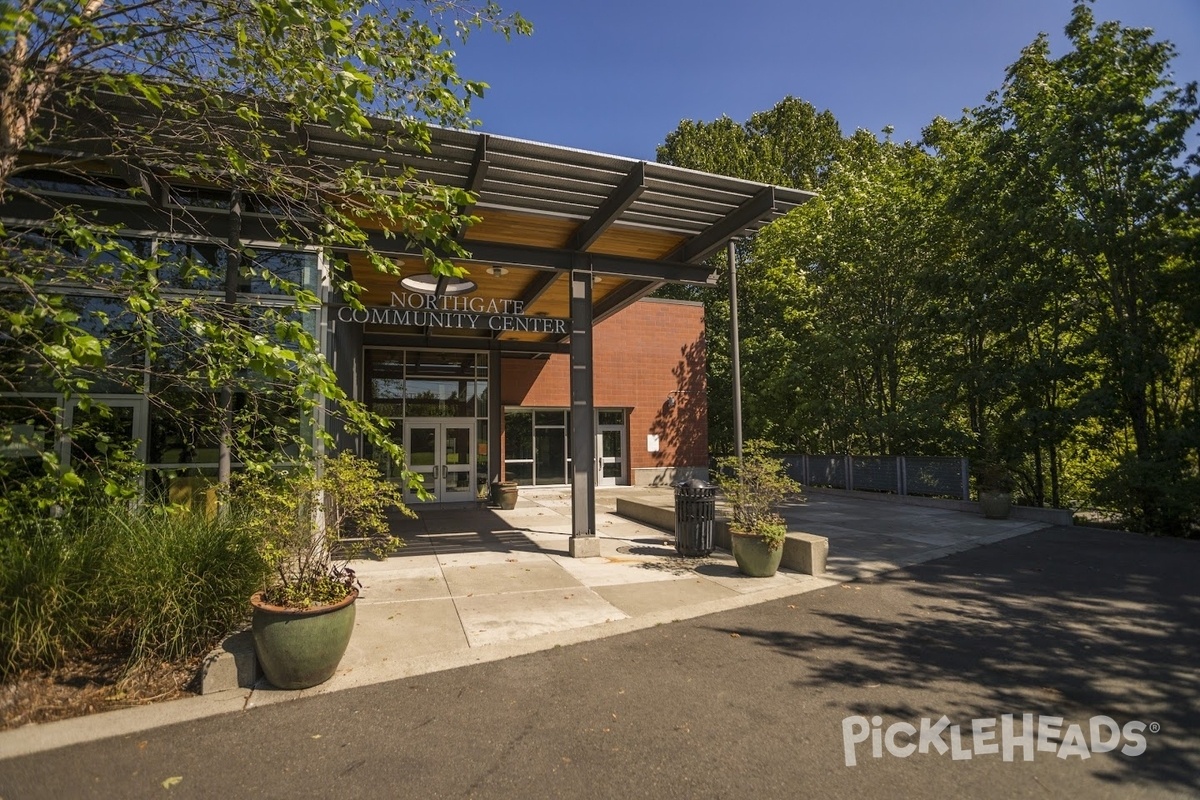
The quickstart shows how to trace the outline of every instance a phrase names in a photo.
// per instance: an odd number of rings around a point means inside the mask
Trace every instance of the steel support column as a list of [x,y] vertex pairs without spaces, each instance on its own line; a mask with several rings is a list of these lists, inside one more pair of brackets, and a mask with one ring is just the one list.
[[[341,321],[331,314],[327,322],[329,334],[326,340],[326,352],[339,384],[352,401],[361,401],[365,366],[364,339],[364,324]],[[366,455],[361,451],[359,435],[348,432],[345,418],[335,404],[327,400],[332,412],[328,418],[328,429],[334,439],[336,452],[349,451],[361,456]]]
[[497,350],[488,350],[488,379],[487,384],[488,402],[488,487],[502,479],[501,438],[503,431],[504,419],[501,392],[501,352]]
[[570,366],[572,490],[572,534],[570,542],[570,554],[574,557],[598,556],[600,551],[595,532],[595,448],[593,378],[593,344],[592,275],[590,271],[572,270],[570,277],[570,305],[572,324],[570,344]]

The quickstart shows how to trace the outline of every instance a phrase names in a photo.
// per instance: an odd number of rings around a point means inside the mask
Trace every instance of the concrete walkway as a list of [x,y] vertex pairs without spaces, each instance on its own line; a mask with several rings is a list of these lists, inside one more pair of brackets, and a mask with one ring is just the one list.
[[677,557],[670,534],[615,515],[616,498],[624,496],[673,507],[672,490],[614,486],[597,491],[597,528],[602,555],[578,560],[569,556],[570,490],[523,490],[516,508],[510,511],[483,508],[423,509],[418,519],[397,521],[396,530],[409,544],[388,560],[355,562],[364,587],[357,608],[356,630],[337,674],[323,685],[304,691],[280,691],[261,682],[255,689],[232,689],[203,696],[0,733],[0,758],[197,718],[533,652],[786,597],[929,560],[1039,529],[1042,524],[1016,520],[996,521],[957,511],[905,506],[814,493],[805,501],[782,509],[790,531],[818,534],[830,538],[829,573],[818,577],[782,570],[769,580],[740,576],[731,556],[719,550],[703,560]]
[[[683,558],[674,553],[673,535],[615,515],[616,497],[631,497],[673,508],[672,490],[618,487],[597,492],[597,527],[602,556],[578,559],[567,555],[571,527],[569,490],[525,490],[514,510],[480,509],[428,510],[395,526],[409,545],[385,562],[355,562],[364,587],[358,606],[356,632],[340,672],[329,683],[308,692],[322,692],[394,678],[397,662],[462,655],[509,643],[580,630],[590,638],[803,592],[925,561],[1044,527],[1029,521],[998,521],[954,511],[907,506],[884,506],[874,502],[815,494],[782,510],[790,530],[823,535],[830,539],[829,573],[814,577],[783,569],[769,579],[743,577],[729,554],[718,550],[705,559]],[[253,703],[295,694],[268,689],[254,692]]]

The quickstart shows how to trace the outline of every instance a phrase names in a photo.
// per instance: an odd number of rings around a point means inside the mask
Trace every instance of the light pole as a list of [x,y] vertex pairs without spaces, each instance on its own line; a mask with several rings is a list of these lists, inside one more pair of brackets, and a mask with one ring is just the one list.
[[740,350],[739,337],[737,287],[736,249],[734,240],[731,238],[728,243],[729,285],[730,299],[730,323],[733,393],[733,403],[735,452],[740,464],[743,454],[742,408],[741,397]]

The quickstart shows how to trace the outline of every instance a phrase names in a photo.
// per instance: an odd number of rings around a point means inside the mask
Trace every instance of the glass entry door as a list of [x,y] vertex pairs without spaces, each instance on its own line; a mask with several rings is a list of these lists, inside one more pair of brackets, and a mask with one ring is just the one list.
[[[475,500],[475,419],[409,419],[404,421],[404,445],[408,468],[422,477],[424,488],[432,496],[430,502],[466,502]],[[419,502],[415,493],[406,490],[405,502]]]
[[596,444],[598,468],[597,484],[603,486],[617,485],[625,483],[625,458],[624,451],[625,429],[624,425],[608,425],[600,424],[597,428],[597,440]]

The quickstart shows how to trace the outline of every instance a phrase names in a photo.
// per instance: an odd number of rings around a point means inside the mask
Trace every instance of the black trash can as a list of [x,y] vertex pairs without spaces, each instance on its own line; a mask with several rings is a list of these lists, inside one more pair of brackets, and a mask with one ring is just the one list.
[[713,551],[715,508],[717,487],[697,479],[692,479],[675,485],[675,507],[676,513],[675,536],[675,546],[678,553],[686,557],[706,557]]

